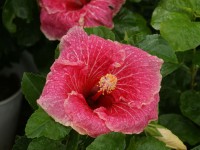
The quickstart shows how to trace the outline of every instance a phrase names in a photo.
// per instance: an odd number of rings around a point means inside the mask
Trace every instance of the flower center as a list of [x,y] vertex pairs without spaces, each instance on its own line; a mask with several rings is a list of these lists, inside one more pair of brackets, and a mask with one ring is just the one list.
[[106,76],[101,77],[100,82],[99,80],[99,84],[100,90],[97,92],[102,92],[102,94],[103,96],[105,91],[108,95],[109,94],[116,88],[117,81],[117,77],[115,75],[109,74],[104,75]]
[[117,84],[117,80],[118,80],[116,76],[111,74],[106,74],[106,75],[101,77],[98,83],[91,91],[90,95],[86,98],[87,100],[88,105],[93,109],[97,108],[101,106],[106,107],[110,107],[112,105],[113,97],[113,96],[109,94],[114,90],[115,90]]
[[90,2],[90,0],[69,0],[67,1],[66,2],[66,9],[69,11],[74,11],[82,9],[82,7]]

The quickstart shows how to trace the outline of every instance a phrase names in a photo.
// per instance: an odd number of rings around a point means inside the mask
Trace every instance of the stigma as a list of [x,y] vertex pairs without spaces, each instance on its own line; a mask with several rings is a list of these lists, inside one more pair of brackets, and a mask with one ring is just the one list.
[[110,74],[106,74],[106,75],[101,77],[99,83],[99,89],[100,87],[99,92],[103,93],[101,94],[104,95],[105,91],[108,95],[109,94],[116,88],[117,81],[117,77],[114,75]]

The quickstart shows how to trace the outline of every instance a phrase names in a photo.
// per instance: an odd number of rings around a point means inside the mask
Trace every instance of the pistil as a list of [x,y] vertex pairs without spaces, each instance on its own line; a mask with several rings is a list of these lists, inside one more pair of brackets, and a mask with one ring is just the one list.
[[96,101],[100,96],[106,94],[110,94],[116,87],[117,81],[117,77],[115,75],[111,74],[106,74],[106,75],[101,77],[98,84],[99,90],[93,97],[92,95],[92,100]]

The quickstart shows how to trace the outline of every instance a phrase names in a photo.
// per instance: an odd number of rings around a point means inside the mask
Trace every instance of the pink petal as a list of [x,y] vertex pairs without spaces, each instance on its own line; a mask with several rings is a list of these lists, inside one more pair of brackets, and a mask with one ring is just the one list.
[[70,91],[75,91],[83,93],[83,87],[84,89],[83,83],[85,83],[85,77],[84,79],[85,70],[81,67],[83,66],[68,66],[64,64],[62,64],[58,61],[55,61],[55,62],[51,68],[51,72],[48,74],[46,83],[41,96],[40,97],[37,101],[38,104],[51,116],[58,122],[65,124],[65,123],[68,119],[64,110],[64,102],[68,97],[68,93],[72,92]]
[[64,103],[65,109],[65,111],[68,116],[69,120],[68,124],[78,132],[81,134],[87,134],[93,137],[95,137],[98,135],[110,132],[110,131],[105,125],[104,121],[99,118],[97,114],[94,113],[88,105],[86,101],[82,95],[75,92],[71,92],[73,93],[70,93],[68,98],[65,101],[65,105]]
[[160,73],[160,69],[163,62],[163,61],[155,56],[152,56],[147,53],[146,52],[135,47],[130,46],[126,45],[122,45],[126,53],[125,56],[124,64],[119,68],[114,69],[112,72],[118,79],[117,87],[116,88],[113,92],[112,94],[118,102],[119,101],[123,101],[129,103],[131,106],[139,108],[143,105],[150,103],[154,100],[154,96],[159,92],[160,88],[160,83],[162,78]]
[[121,6],[125,1],[126,0],[93,0],[87,5],[83,8],[85,10],[86,14],[84,17],[84,26],[88,27],[95,26],[101,26],[99,25],[110,27],[108,28],[112,28],[113,26],[113,24],[112,19],[114,15],[118,12]]
[[111,28],[113,27],[112,17],[118,12],[125,0],[91,0],[89,3],[85,4],[83,3],[87,3],[82,0],[70,0],[66,1],[62,0],[40,0],[41,12],[40,16],[41,24],[41,29],[42,31],[48,39],[53,40],[60,39],[71,27],[76,26],[76,25],[85,27],[104,26]]
[[40,6],[46,10],[49,14],[60,12],[65,12],[66,10],[66,3],[65,1],[67,0],[39,0]]
[[[119,67],[119,65],[123,63],[124,55],[124,51],[120,49],[122,48],[120,43],[113,43],[112,41],[101,38],[93,35],[89,36],[84,32],[82,28],[78,27],[73,27],[75,28],[70,29],[67,35],[66,35],[61,39],[60,48],[62,52],[61,60],[67,60],[69,65],[70,64],[72,65],[80,63],[84,64],[88,68],[88,72],[86,82],[89,83],[96,84],[102,76],[107,74],[110,70],[114,68]],[[87,89],[86,91],[91,91]]]
[[63,12],[54,13],[50,14],[43,8],[41,10],[40,17],[41,25],[41,29],[42,31],[49,40],[54,40],[59,39],[64,35],[65,35],[70,28],[76,25],[79,25],[80,13],[76,11],[70,12],[69,13]]
[[112,107],[106,109],[105,107],[101,107],[95,110],[95,114],[96,112],[98,114],[100,118],[104,120],[106,125],[111,131],[120,132],[127,134],[137,133],[137,134],[143,131],[150,121],[155,120],[157,119],[158,115],[158,110],[157,106],[158,106],[159,97],[160,96],[156,95],[154,101],[153,101],[147,105],[144,105],[140,108],[136,108],[128,105],[128,103],[125,103],[121,102],[113,104]]

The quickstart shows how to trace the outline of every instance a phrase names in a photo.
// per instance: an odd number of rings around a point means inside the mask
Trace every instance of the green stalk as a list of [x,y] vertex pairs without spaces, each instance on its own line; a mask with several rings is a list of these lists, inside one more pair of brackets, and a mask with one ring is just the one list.
[[[194,89],[196,85],[196,84],[195,80],[198,69],[198,66],[197,65],[193,63],[191,69],[191,89]],[[193,58],[196,53],[196,49],[193,49]]]

